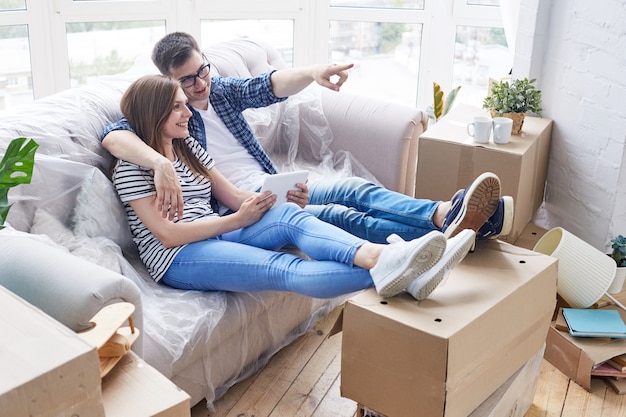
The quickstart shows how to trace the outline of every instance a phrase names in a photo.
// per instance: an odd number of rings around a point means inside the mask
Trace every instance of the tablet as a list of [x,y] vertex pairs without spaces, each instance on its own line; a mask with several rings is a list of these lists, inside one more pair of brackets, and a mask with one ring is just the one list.
[[297,183],[306,183],[308,172],[306,169],[301,171],[285,172],[267,176],[265,177],[261,192],[266,191],[270,191],[277,196],[277,200],[273,206],[277,206],[286,202],[287,202],[287,192],[290,190],[300,190],[294,185]]

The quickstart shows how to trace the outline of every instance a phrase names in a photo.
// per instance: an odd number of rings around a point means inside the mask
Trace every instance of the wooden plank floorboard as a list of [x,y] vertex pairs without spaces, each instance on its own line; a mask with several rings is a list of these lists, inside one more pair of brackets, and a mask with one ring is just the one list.
[[[356,402],[340,396],[341,334],[327,337],[339,313],[336,309],[316,324],[313,329],[276,354],[263,369],[256,374],[232,387],[215,405],[217,410],[210,414],[203,402],[192,409],[192,417],[356,417],[358,409]],[[593,380],[591,393],[587,391],[571,380],[544,359],[533,403],[524,417],[626,417],[626,395],[619,395],[602,380]]]

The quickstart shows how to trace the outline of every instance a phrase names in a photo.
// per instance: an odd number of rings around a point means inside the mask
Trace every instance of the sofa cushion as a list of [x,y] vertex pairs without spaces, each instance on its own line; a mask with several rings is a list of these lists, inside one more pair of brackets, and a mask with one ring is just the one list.
[[125,253],[133,253],[137,252],[126,218],[125,210],[110,180],[99,170],[93,170],[88,178],[83,182],[76,198],[76,202],[71,222],[73,231],[76,236],[97,237],[104,237],[116,243]]
[[121,251],[118,245],[109,239],[102,237],[91,238],[86,236],[76,235],[56,218],[46,211],[40,208],[35,213],[32,226],[30,232],[34,234],[48,235],[55,243],[65,248],[71,253],[86,260],[108,269],[117,273],[122,273],[122,269],[120,265]]

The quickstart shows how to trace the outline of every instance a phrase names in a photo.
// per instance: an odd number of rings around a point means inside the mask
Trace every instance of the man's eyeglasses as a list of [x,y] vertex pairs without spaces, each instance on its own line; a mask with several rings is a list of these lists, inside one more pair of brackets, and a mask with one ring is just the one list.
[[196,81],[196,78],[205,79],[209,75],[211,66],[208,62],[199,68],[196,74],[184,77],[178,80],[183,88],[189,88],[195,85]]

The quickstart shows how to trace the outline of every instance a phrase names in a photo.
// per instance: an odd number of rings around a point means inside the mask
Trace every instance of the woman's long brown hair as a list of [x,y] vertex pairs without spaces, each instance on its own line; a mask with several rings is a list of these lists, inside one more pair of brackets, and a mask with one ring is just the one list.
[[[131,84],[122,97],[120,105],[122,112],[137,135],[147,144],[161,154],[166,154],[161,137],[161,132],[164,124],[173,110],[176,97],[180,84],[177,80],[161,75],[148,75],[140,78]],[[183,139],[172,140],[172,146],[175,153],[192,171],[198,177],[210,180],[209,169],[193,153]]]

